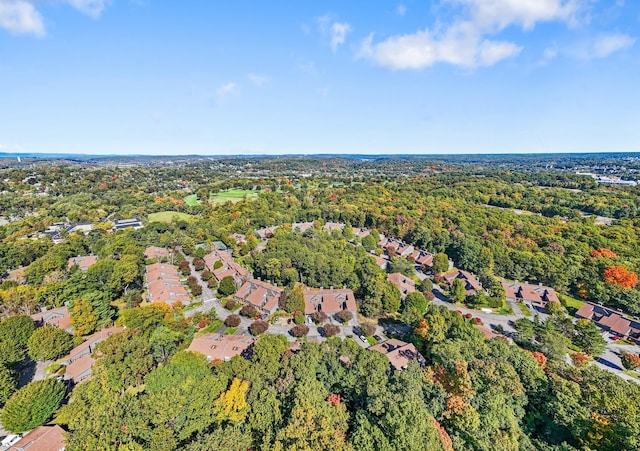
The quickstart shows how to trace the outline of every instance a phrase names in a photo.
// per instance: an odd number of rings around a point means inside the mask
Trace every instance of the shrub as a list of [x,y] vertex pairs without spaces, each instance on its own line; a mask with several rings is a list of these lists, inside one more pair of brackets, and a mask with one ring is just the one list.
[[361,327],[365,335],[370,336],[374,334],[376,329],[376,327],[372,324],[362,324]]
[[204,270],[201,275],[202,280],[207,281],[209,281],[211,278],[212,280],[213,275],[210,270]]
[[503,303],[502,299],[495,297],[490,297],[488,300],[488,306],[491,308],[501,308],[503,304]]
[[621,360],[624,367],[629,370],[634,370],[638,368],[640,368],[640,357],[637,355],[632,354],[628,353],[623,353],[621,357]]
[[326,321],[328,317],[326,313],[322,312],[314,312],[311,316],[312,320],[317,324],[322,324]]
[[218,288],[218,284],[215,278],[211,278],[207,281],[207,285],[209,288],[214,290]]
[[249,330],[252,335],[256,336],[261,334],[267,331],[269,327],[269,326],[268,322],[259,320],[254,322],[249,326]]
[[221,294],[227,296],[235,293],[237,289],[234,281],[233,277],[229,276],[225,276],[220,282],[218,290]]
[[224,305],[227,310],[232,311],[233,311],[236,306],[236,302],[234,300],[230,299],[226,301],[225,305]]
[[191,292],[193,296],[199,296],[201,295],[203,290],[201,285],[197,284],[193,286],[191,286]]
[[183,260],[179,262],[178,267],[182,274],[185,275],[189,275],[191,272],[190,266],[188,261],[187,260]]
[[336,318],[343,323],[347,323],[353,318],[353,314],[349,311],[348,310],[345,310],[341,311],[336,314]]
[[213,266],[213,269],[216,270],[222,267],[223,265],[222,261],[219,260],[215,262]]
[[61,382],[55,379],[44,380],[32,382],[13,394],[7,401],[1,415],[2,424],[8,430],[15,433],[23,432],[32,429],[46,423],[58,408],[65,394],[65,385]]
[[298,325],[294,326],[291,330],[291,332],[294,336],[299,338],[307,335],[309,331],[309,327],[303,324],[302,325]]
[[298,314],[294,316],[294,323],[298,325],[303,325],[305,322],[305,317],[302,313],[298,313]]
[[247,304],[245,305],[244,305],[240,311],[240,314],[249,318],[254,318],[258,317],[259,313],[259,312],[254,306]]
[[194,267],[196,271],[202,271],[205,267],[205,262],[202,258],[198,257],[197,257],[193,259],[193,261]]
[[340,331],[341,330],[339,326],[331,324],[328,324],[323,327],[324,331],[324,334],[328,337],[333,337],[337,335]]
[[227,327],[236,327],[240,325],[241,321],[241,319],[239,315],[229,315],[225,320],[224,323]]
[[435,299],[435,295],[430,291],[425,291],[423,294],[425,298],[429,301],[433,301]]
[[589,360],[589,358],[585,353],[581,352],[577,352],[571,356],[574,364],[576,367],[580,368],[585,367]]

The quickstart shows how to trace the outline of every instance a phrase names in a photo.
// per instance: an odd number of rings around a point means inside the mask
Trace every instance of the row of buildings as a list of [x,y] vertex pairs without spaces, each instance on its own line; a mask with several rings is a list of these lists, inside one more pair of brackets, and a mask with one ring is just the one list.
[[162,263],[170,258],[170,253],[167,249],[151,246],[146,249],[144,254],[145,258],[155,260],[155,262],[146,266],[146,276],[147,298],[148,302],[162,302],[171,305],[175,303],[180,303],[184,305],[191,303],[191,298],[182,283],[177,268],[171,263]]
[[614,310],[598,304],[587,302],[581,306],[576,313],[575,316],[581,319],[591,320],[602,329],[615,335],[640,345],[640,321],[634,318],[632,318]]

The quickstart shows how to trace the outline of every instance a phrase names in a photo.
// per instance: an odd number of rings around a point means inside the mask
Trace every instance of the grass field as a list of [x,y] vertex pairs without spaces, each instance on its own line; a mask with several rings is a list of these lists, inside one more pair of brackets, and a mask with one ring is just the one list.
[[576,311],[586,303],[583,301],[575,298],[568,295],[558,293],[558,296],[561,302],[566,308],[569,314],[574,315]]
[[525,305],[521,303],[517,303],[518,308],[519,308],[526,317],[531,316],[531,312],[529,310]]
[[148,215],[149,222],[162,222],[169,223],[174,221],[174,219],[181,220],[189,221],[189,220],[193,219],[193,216],[185,213],[170,211],[163,211],[165,212],[152,213]]
[[229,201],[234,202],[238,202],[247,198],[256,198],[260,191],[233,189],[233,190],[222,191],[215,194],[211,195],[210,200],[211,203],[223,203]]
[[187,196],[183,199],[186,204],[190,206],[196,206],[200,204],[196,194],[192,194],[192,195]]

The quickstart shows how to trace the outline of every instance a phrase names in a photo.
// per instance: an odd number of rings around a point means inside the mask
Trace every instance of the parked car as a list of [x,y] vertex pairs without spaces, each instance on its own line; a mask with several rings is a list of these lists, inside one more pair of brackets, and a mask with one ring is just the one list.
[[366,337],[362,335],[359,336],[359,337],[363,342],[367,343]]
[[4,438],[0,444],[4,447],[8,447],[14,444],[19,441],[22,437],[22,435],[18,434],[14,434],[16,435],[9,435]]

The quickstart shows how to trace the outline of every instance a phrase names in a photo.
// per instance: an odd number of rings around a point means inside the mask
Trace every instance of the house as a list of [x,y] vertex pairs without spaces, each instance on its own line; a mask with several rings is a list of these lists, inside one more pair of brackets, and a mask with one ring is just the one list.
[[353,232],[354,236],[362,239],[370,234],[370,232],[368,229],[364,228],[353,228]]
[[248,336],[228,335],[223,335],[215,333],[209,333],[197,338],[194,338],[187,350],[193,352],[197,352],[206,356],[209,362],[216,361],[229,361],[232,357],[241,355],[246,352],[255,342],[254,338]]
[[64,227],[68,234],[81,232],[85,235],[87,235],[92,231],[94,227],[93,223],[89,222],[78,222],[74,223],[71,223]]
[[596,323],[602,329],[634,342],[640,345],[640,321],[631,318],[613,310],[605,307],[599,304],[589,303],[584,303],[575,315],[577,318],[590,320]]
[[148,259],[153,259],[154,257],[158,261],[168,261],[171,253],[168,249],[155,246],[150,246],[145,249],[144,253],[144,257]]
[[409,259],[414,261],[416,265],[417,265],[423,268],[430,268],[433,266],[433,262],[434,254],[432,254],[422,250],[415,250],[412,254],[408,256]]
[[179,302],[183,304],[187,304],[191,302],[191,298],[182,284],[177,270],[175,265],[157,262],[146,267],[146,272],[147,300],[150,302],[162,302],[170,305]]
[[216,262],[219,261],[223,264],[234,261],[228,252],[220,250],[214,249],[208,254],[203,257],[206,266],[209,271],[213,272],[215,269],[214,267]]
[[325,231],[332,232],[335,230],[342,231],[346,225],[343,223],[328,222],[324,224],[323,229]]
[[34,429],[8,448],[8,451],[65,451],[64,436],[64,431],[59,425],[54,425],[52,426],[40,426]]
[[377,265],[382,269],[386,271],[388,266],[389,261],[381,256],[376,255],[372,255],[372,256],[376,261]]
[[505,291],[507,301],[524,302],[543,307],[545,307],[548,302],[560,302],[555,291],[551,288],[542,285],[542,284],[537,285],[516,282],[502,282],[502,285]]
[[309,222],[292,223],[291,226],[292,231],[298,231],[301,233],[303,233],[310,229],[314,228],[314,222],[311,221]]
[[218,283],[224,278],[228,276],[232,277],[236,286],[239,287],[246,281],[252,278],[251,272],[237,263],[233,261],[223,262],[223,266],[219,268],[212,271]]
[[412,254],[415,250],[414,246],[404,243],[400,243],[400,244],[395,251],[395,254],[400,257],[407,257]]
[[73,266],[77,265],[82,272],[86,272],[91,265],[95,264],[98,260],[98,256],[78,256],[76,257],[72,257],[68,259],[67,269],[71,269]]
[[388,280],[399,289],[402,299],[406,298],[407,295],[416,291],[415,283],[412,279],[407,277],[401,273],[392,273],[387,276]]
[[237,233],[234,233],[228,236],[235,241],[237,245],[243,245],[247,243],[246,235]]
[[77,384],[87,379],[91,374],[92,367],[95,362],[91,355],[97,345],[112,335],[124,331],[125,327],[112,327],[97,332],[89,337],[81,344],[70,351],[69,355],[63,362],[66,366],[65,379],[70,380]]
[[325,312],[328,316],[344,310],[351,311],[355,316],[357,309],[354,294],[352,290],[347,288],[339,289],[327,289],[321,288],[319,289],[307,288],[303,291],[305,306],[305,314],[310,315],[316,312]]
[[273,236],[278,227],[279,226],[271,226],[273,227],[268,227],[259,229],[255,231],[256,236],[260,239],[264,240],[269,238]]
[[405,370],[411,360],[417,360],[422,365],[426,362],[424,358],[417,350],[413,344],[404,342],[396,339],[391,339],[369,347],[368,349],[382,353],[388,358],[394,370],[399,371]]
[[42,310],[41,312],[31,315],[31,317],[39,326],[50,325],[66,330],[71,329],[71,322],[70,313],[65,305],[64,307],[55,308],[50,310]]
[[115,231],[122,230],[128,228],[139,229],[143,227],[141,220],[136,218],[131,219],[117,220],[113,221],[113,230]]
[[284,292],[284,290],[278,287],[262,281],[254,279],[250,279],[245,282],[236,293],[234,297],[235,301],[249,304],[255,307],[264,314],[269,315],[273,314],[277,309]]
[[474,295],[483,290],[482,284],[480,282],[474,275],[466,271],[460,270],[455,270],[443,274],[440,276],[446,283],[450,289],[453,285],[453,283],[456,279],[460,279],[463,281],[465,290],[465,296],[470,296]]

